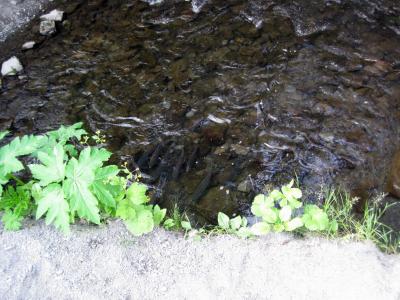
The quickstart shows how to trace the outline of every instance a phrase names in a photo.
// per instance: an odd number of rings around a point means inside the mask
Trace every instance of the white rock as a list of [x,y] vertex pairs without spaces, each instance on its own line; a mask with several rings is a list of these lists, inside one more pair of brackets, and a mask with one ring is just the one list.
[[13,56],[2,64],[1,71],[2,76],[10,76],[15,75],[23,70],[23,66],[22,65],[17,57]]
[[53,9],[50,13],[40,16],[40,19],[44,21],[62,21],[64,13],[65,12],[56,9],[54,11]]
[[150,5],[155,5],[160,4],[165,0],[143,0],[143,1],[148,3]]
[[25,50],[32,49],[35,45],[36,43],[33,41],[27,41],[29,42],[25,42],[22,46],[22,49]]
[[49,20],[45,20],[40,23],[40,34],[49,36],[50,35],[54,34],[56,32],[56,28],[55,21]]
[[221,124],[227,123],[230,124],[231,122],[231,120],[224,118],[219,118],[211,114],[209,114],[207,118],[212,121],[216,123]]

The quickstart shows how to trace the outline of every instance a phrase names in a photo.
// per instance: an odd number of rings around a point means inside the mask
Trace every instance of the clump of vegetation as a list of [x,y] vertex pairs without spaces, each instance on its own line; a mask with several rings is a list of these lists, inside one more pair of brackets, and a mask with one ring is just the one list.
[[274,190],[268,195],[261,194],[256,196],[252,205],[251,210],[254,215],[261,218],[261,222],[254,224],[251,228],[252,233],[256,235],[262,235],[272,231],[279,232],[300,230],[303,226],[310,231],[324,231],[333,232],[337,231],[338,224],[334,218],[330,220],[326,212],[317,206],[310,204],[305,205],[304,210],[301,211],[303,204],[300,200],[303,194],[300,189],[293,187],[294,181],[292,180],[289,184],[285,185],[279,190]]
[[252,236],[252,233],[250,229],[247,225],[247,220],[245,217],[237,216],[233,218],[230,218],[225,214],[219,211],[218,216],[218,222],[217,231],[222,231],[223,233],[234,234],[242,238],[246,238]]
[[392,229],[380,221],[381,218],[390,206],[386,204],[382,208],[380,205],[381,199],[377,199],[370,204],[367,201],[364,206],[363,212],[360,216],[354,213],[354,207],[358,200],[357,198],[351,198],[348,193],[331,189],[326,192],[323,210],[325,211],[330,218],[336,220],[338,227],[338,231],[334,233],[330,232],[324,233],[328,237],[350,237],[359,240],[369,240],[373,242],[381,249],[387,252],[392,253],[398,252],[400,248],[400,241],[398,234],[394,233]]
[[[322,208],[314,204],[307,204],[303,206],[301,189],[294,187],[294,180],[266,195],[260,194],[255,197],[250,210],[258,218],[258,222],[249,227],[245,217],[237,216],[231,218],[222,212],[218,212],[218,225],[193,229],[188,217],[175,208],[170,216],[166,218],[167,211],[156,205],[149,204],[150,199],[147,195],[147,186],[138,182],[140,176],[132,174],[125,166],[110,165],[108,162],[112,154],[101,146],[105,143],[105,137],[99,132],[90,137],[82,127],[82,122],[68,127],[62,126],[57,130],[41,135],[28,135],[15,138],[0,148],[0,211],[3,211],[2,220],[5,230],[17,230],[21,228],[23,219],[32,215],[38,219],[45,217],[46,224],[52,224],[66,234],[77,218],[99,225],[106,217],[121,217],[130,233],[138,236],[152,231],[154,227],[160,225],[169,230],[183,230],[197,239],[206,234],[226,233],[245,238],[266,234],[270,232],[317,232],[326,237],[353,237],[360,240],[371,240],[386,252],[396,252],[400,247],[400,240],[395,238],[391,229],[379,221],[389,206],[379,207],[376,201],[371,206],[367,203],[361,216],[354,214],[353,209],[356,200],[351,198],[348,194],[331,190],[327,192]],[[28,180],[23,181],[20,176],[22,172],[30,176]],[[0,142],[7,136],[8,132],[0,132]],[[35,162],[26,166],[25,161]]]
[[[61,128],[43,135],[18,137],[0,148],[0,210],[6,211],[1,219],[7,229],[18,230],[24,217],[34,214],[37,219],[45,217],[47,225],[52,224],[64,232],[68,232],[76,217],[95,224],[100,224],[103,216],[119,217],[123,219],[128,229],[135,235],[139,235],[152,231],[155,226],[159,225],[165,216],[166,210],[148,204],[147,187],[137,182],[132,182],[132,174],[125,168],[121,168],[115,165],[106,165],[112,153],[97,145],[91,146],[87,143],[91,140],[98,143],[104,142],[104,138],[98,133],[90,139],[81,127],[81,122],[69,127],[60,126]],[[19,157],[28,156],[38,163],[27,165],[31,175],[31,180],[25,184],[16,175],[25,168]],[[3,139],[7,135],[4,131],[0,135]],[[6,189],[3,195],[4,186]]]

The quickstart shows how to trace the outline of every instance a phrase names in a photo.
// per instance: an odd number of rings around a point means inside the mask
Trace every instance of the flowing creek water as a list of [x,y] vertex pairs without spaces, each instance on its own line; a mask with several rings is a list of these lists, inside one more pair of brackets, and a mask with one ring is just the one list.
[[[293,1],[273,0],[169,1],[159,2],[90,0],[86,1],[69,1],[58,6],[66,11],[66,21],[60,25],[58,34],[50,38],[39,37],[36,20],[25,30],[9,38],[0,48],[0,58],[4,59],[17,53],[26,70],[21,78],[3,78],[0,96],[0,130],[10,130],[17,134],[46,131],[59,125],[83,121],[89,131],[101,130],[106,136],[109,148],[132,168],[140,167],[145,182],[151,186],[152,201],[171,208],[175,204],[193,214],[199,223],[213,222],[218,211],[248,213],[250,204],[255,194],[288,181],[296,175],[301,186],[306,190],[310,201],[320,201],[317,195],[321,185],[341,185],[364,199],[383,191],[391,191],[393,196],[400,196],[396,186],[400,180],[400,156],[395,154],[400,148],[400,4],[395,0],[301,0]],[[20,44],[33,38],[40,45],[31,51],[20,52]],[[400,219],[399,211],[392,218]]]

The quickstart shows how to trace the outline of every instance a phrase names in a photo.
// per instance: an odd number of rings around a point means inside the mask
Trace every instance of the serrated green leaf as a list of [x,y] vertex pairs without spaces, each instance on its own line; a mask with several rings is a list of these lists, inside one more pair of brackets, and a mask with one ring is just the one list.
[[11,210],[15,214],[19,216],[24,217],[30,214],[33,208],[33,204],[31,200],[30,184],[26,184],[26,185],[14,187],[12,186],[8,186],[3,195],[0,199],[0,210],[6,210],[4,211]]
[[176,225],[173,219],[169,218],[165,220],[163,224],[163,227],[166,229],[170,229],[174,227]]
[[95,175],[95,180],[101,180],[105,181],[109,180],[115,176],[117,176],[120,171],[117,165],[110,165],[109,166],[103,167],[96,170]]
[[64,145],[65,152],[69,154],[72,157],[76,157],[74,158],[78,157],[78,151],[75,147],[75,146],[71,144],[68,144]]
[[38,149],[46,139],[42,136],[38,136],[28,135],[21,138],[18,137],[14,139],[8,144],[0,148],[0,184],[5,184],[8,180],[7,175],[11,173],[17,172],[23,169],[23,165],[17,158],[18,156],[22,156],[30,154]]
[[13,231],[19,230],[21,227],[21,223],[23,219],[24,218],[18,215],[19,214],[14,213],[10,210],[7,210],[2,217],[2,221],[6,230]]
[[38,158],[42,164],[32,164],[28,166],[31,171],[33,177],[38,180],[41,186],[46,186],[50,184],[50,183],[59,182],[63,180],[65,176],[65,164],[64,162],[65,152],[61,144],[56,144],[50,153],[38,152]]
[[153,208],[153,212],[154,224],[155,226],[159,226],[165,217],[167,211],[166,209],[162,209],[157,205],[156,204]]
[[98,201],[89,188],[92,184],[95,178],[94,169],[96,168],[96,164],[92,164],[88,162],[90,159],[90,149],[88,148],[82,151],[79,157],[79,161],[74,158],[71,158],[66,167],[65,172],[67,178],[64,182],[63,187],[66,194],[70,201],[71,211],[74,212],[76,211],[79,217],[84,218],[96,224],[100,224],[100,218],[98,205]]
[[46,213],[46,224],[48,225],[54,223],[55,227],[61,230],[66,233],[69,232],[69,206],[64,196],[64,193],[61,186],[59,184],[53,183],[43,189],[42,193],[42,197],[38,201],[38,206],[36,214],[36,219],[41,218]]
[[91,186],[91,190],[96,197],[99,201],[101,203],[105,206],[107,207],[114,208],[116,207],[116,202],[114,197],[110,191],[110,185],[106,184],[101,181],[94,181]]
[[252,234],[257,235],[264,235],[271,231],[271,226],[268,224],[264,222],[260,222],[253,225],[252,225],[250,229]]
[[124,220],[132,219],[136,218],[136,211],[135,209],[130,202],[126,199],[124,199],[118,203],[118,206],[116,212],[116,216],[117,216]]
[[129,201],[133,204],[138,205],[143,204],[148,202],[149,200],[148,196],[146,194],[147,190],[147,186],[146,185],[135,182],[127,189],[126,196]]
[[64,144],[69,140],[74,137],[80,140],[83,134],[84,135],[88,133],[83,129],[82,128],[83,123],[79,122],[67,127],[63,126],[56,130],[48,132],[47,135],[52,138],[63,144]]
[[118,174],[119,170],[117,166],[110,165],[112,166],[102,167],[104,168],[98,168],[95,173],[95,179],[91,186],[91,190],[92,190],[94,194],[101,203],[107,207],[116,208],[115,194],[117,193],[116,188],[119,190],[120,189],[110,184],[110,179]]
[[229,225],[231,229],[236,231],[237,230],[241,227],[242,221],[242,220],[241,216],[236,216],[238,217],[233,218],[229,221]]
[[136,217],[131,219],[125,220],[125,223],[128,229],[133,235],[138,236],[142,235],[143,234],[151,232],[153,230],[154,226],[153,214],[152,214],[151,210],[149,210],[143,209],[138,212]]
[[229,229],[229,217],[223,213],[221,212],[219,212],[218,215],[218,224],[220,228],[221,226],[221,228],[226,230]]

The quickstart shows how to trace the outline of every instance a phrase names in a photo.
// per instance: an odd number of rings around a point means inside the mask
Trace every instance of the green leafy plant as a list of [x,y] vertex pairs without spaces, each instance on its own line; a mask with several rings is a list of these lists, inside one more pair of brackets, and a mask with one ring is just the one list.
[[[42,152],[38,152],[38,158],[42,164],[33,164],[29,165],[33,178],[37,180],[35,201],[36,200],[38,207],[36,214],[37,219],[46,214],[46,224],[52,223],[63,231],[68,232],[69,228],[69,220],[74,218],[76,213],[79,217],[87,220],[96,224],[100,224],[99,201],[106,205],[116,206],[114,202],[110,203],[106,195],[110,195],[108,190],[102,186],[104,174],[108,169],[102,168],[103,163],[109,159],[111,153],[103,149],[99,149],[88,147],[81,151],[77,160],[75,157],[69,157],[61,144],[56,144],[50,153]],[[99,184],[93,189],[92,184],[99,180]],[[98,173],[102,175],[100,178],[95,178]]]
[[326,212],[322,209],[315,205],[306,205],[304,211],[302,218],[304,225],[308,230],[313,231],[325,231],[336,232],[338,229],[338,224],[336,220],[330,221],[328,216]]
[[[5,145],[0,148],[0,198],[3,191],[3,186],[7,184],[12,177],[12,174],[20,171],[24,169],[22,162],[17,158],[31,154],[44,145],[47,141],[46,137],[42,136],[37,136],[29,135],[21,138],[19,137],[13,139],[10,143]],[[0,135],[3,139],[7,133],[3,131]]]
[[247,226],[247,220],[245,217],[237,216],[233,218],[229,218],[225,213],[219,212],[218,215],[218,229],[220,229],[224,232],[230,234],[234,234],[240,237],[245,238],[250,237],[252,234],[250,230]]
[[252,233],[256,235],[262,235],[272,231],[278,232],[287,231],[292,231],[303,226],[303,222],[300,217],[293,217],[293,211],[301,207],[302,203],[298,200],[302,197],[302,193],[300,189],[292,187],[294,182],[293,179],[290,183],[282,187],[281,190],[273,190],[268,196],[261,194],[257,195],[254,200],[251,209],[252,213],[256,216],[261,218],[263,222],[258,222],[251,227]]
[[362,214],[357,214],[353,212],[353,208],[359,199],[350,197],[349,194],[341,190],[330,189],[325,191],[324,198],[325,198],[323,210],[325,211],[330,219],[337,221],[337,232],[323,232],[329,237],[349,237],[361,240],[370,240],[376,244],[381,249],[390,253],[394,253],[400,251],[400,238],[399,234],[394,232],[391,228],[381,222],[380,219],[390,207],[388,204],[380,205],[384,195],[370,201],[372,204],[367,201],[364,206]]
[[[148,204],[147,189],[145,185],[135,182],[131,184],[132,175],[125,167],[121,169],[115,165],[105,165],[112,153],[98,146],[89,146],[88,141],[105,143],[104,136],[97,132],[93,138],[87,137],[86,132],[82,127],[82,123],[78,123],[68,127],[62,126],[58,129],[39,136],[27,136],[15,138],[9,143],[0,148],[0,187],[9,184],[11,178],[17,183],[16,189],[10,184],[0,201],[0,210],[5,211],[2,219],[6,229],[16,230],[20,228],[22,219],[31,213],[35,213],[37,219],[45,216],[46,224],[52,224],[64,232],[68,232],[76,217],[99,225],[103,216],[121,217],[130,231],[137,236],[149,232],[165,218],[166,210]],[[38,163],[27,165],[33,178],[28,184],[24,184],[15,174],[19,171],[24,170],[24,165],[17,157],[27,155],[36,159]],[[7,133],[2,132],[0,138],[4,138]],[[79,139],[83,139],[84,143],[79,143]]]
[[154,206],[148,205],[149,199],[146,194],[147,188],[145,185],[135,182],[128,189],[126,193],[126,197],[119,202],[116,215],[124,220],[127,227],[134,235],[141,235],[152,231],[154,227],[159,225],[165,217],[166,209],[161,209],[158,205]]
[[23,218],[31,214],[34,208],[34,204],[32,201],[30,189],[32,185],[29,183],[18,187],[8,186],[0,200],[0,211],[6,211],[2,218],[2,222],[5,224],[5,229],[10,230],[16,230],[20,229]]
[[190,222],[186,214],[185,213],[181,214],[179,211],[178,207],[175,205],[171,215],[165,219],[163,223],[163,227],[168,230],[179,230],[184,229],[182,230],[188,231],[192,229],[191,223]]
[[330,221],[327,213],[315,205],[308,204],[304,208],[304,212],[302,215],[299,210],[302,206],[302,202],[298,201],[302,198],[302,193],[300,189],[293,187],[294,182],[293,180],[288,184],[283,186],[280,190],[273,190],[268,196],[261,194],[256,196],[252,205],[251,210],[254,215],[261,218],[262,221],[255,224],[251,227],[252,233],[256,235],[262,235],[272,231],[278,232],[287,231],[293,231],[299,229],[304,226],[307,230],[314,231],[336,231],[338,226],[336,220]]

